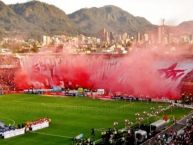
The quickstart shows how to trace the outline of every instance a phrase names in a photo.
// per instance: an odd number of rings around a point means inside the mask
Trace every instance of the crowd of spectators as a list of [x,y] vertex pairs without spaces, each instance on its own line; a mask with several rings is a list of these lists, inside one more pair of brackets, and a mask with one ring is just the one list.
[[86,139],[81,139],[79,140],[73,139],[73,141],[72,145],[92,145],[96,144],[92,141],[91,140],[90,138]]
[[135,139],[134,130],[123,130],[119,131],[115,129],[109,129],[106,131],[102,132],[102,141],[98,144],[101,145],[125,145],[123,144],[128,145],[134,145],[135,143]]
[[136,134],[137,129],[139,132],[139,128],[126,128],[119,130],[115,128],[110,128],[107,130],[101,132],[101,138],[99,142],[94,142],[90,140],[92,139],[81,139],[77,141],[74,142],[73,145],[91,145],[95,144],[100,145],[139,145],[148,140],[149,139],[150,141],[152,137],[155,137],[154,143],[151,142],[150,145],[193,145],[193,116],[192,119],[187,119],[186,125],[183,129],[179,130],[178,131],[172,128],[171,128],[165,133],[164,134],[150,133],[149,126],[147,126],[141,125],[140,128],[141,129],[146,131],[148,135],[147,138],[143,138],[145,137],[141,134]]
[[16,57],[8,55],[0,55],[0,88],[6,91],[10,91],[11,89],[11,91],[15,90],[15,86],[14,79],[15,72],[16,72],[20,65],[19,59]]
[[0,87],[4,90],[14,90],[15,88],[14,78],[16,69],[0,69]]
[[153,145],[193,145],[193,115],[191,119],[187,119],[185,128],[182,129],[178,131],[173,129],[171,129],[167,132],[161,135],[159,135],[156,137],[155,144]]

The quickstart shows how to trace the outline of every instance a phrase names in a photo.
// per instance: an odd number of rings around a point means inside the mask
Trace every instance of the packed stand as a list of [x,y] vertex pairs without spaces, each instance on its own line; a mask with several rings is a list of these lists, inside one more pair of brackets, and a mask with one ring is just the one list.
[[166,133],[162,135],[158,135],[156,138],[154,145],[193,145],[193,115],[191,119],[187,119],[185,128],[181,129],[182,130],[177,131],[173,129],[171,129]]
[[20,66],[20,62],[18,58],[10,55],[0,55],[0,86],[3,90],[8,91],[12,90],[11,91],[15,90],[15,86],[14,79],[15,73]]

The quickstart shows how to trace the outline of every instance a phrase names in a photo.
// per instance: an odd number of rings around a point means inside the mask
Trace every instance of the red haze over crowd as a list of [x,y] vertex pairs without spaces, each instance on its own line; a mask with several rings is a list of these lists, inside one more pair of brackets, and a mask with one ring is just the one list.
[[[121,92],[125,94],[134,95],[142,97],[148,97],[153,98],[164,97],[174,99],[179,97],[179,92],[178,88],[180,81],[187,72],[184,64],[178,64],[178,60],[174,58],[169,61],[162,61],[163,58],[152,52],[144,50],[139,53],[135,52],[128,55],[121,56],[115,55],[88,55],[46,54],[38,54],[21,56],[21,69],[16,73],[15,78],[15,82],[18,89],[39,88],[49,88],[55,86],[67,87],[74,88],[82,87],[92,89],[96,89],[103,88],[109,92]],[[182,70],[178,68],[180,66]]]

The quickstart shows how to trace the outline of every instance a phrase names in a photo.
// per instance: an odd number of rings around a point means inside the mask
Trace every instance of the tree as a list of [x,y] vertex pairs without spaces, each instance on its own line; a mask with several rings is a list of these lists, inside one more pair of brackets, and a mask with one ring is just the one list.
[[31,51],[35,53],[39,51],[39,49],[36,43],[33,43],[33,48],[32,46]]

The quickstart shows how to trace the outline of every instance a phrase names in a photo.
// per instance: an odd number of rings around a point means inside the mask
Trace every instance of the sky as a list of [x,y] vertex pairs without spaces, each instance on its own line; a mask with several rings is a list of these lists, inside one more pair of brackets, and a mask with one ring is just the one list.
[[[155,24],[161,24],[162,19],[165,19],[165,23],[169,25],[176,25],[182,22],[183,21],[193,20],[193,0],[40,0],[40,1],[55,5],[64,11],[65,11],[65,13],[69,14],[82,8],[99,7],[101,7],[105,5],[114,5],[119,7],[136,16],[140,16],[144,17],[152,23]],[[31,0],[2,0],[4,3],[9,4],[22,3]]]

